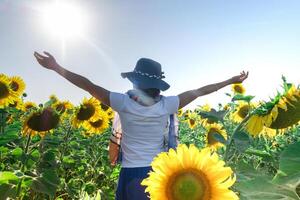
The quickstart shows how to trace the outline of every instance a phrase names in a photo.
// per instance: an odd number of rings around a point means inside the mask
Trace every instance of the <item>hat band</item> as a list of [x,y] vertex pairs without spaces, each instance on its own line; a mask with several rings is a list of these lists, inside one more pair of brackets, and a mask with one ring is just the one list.
[[[161,79],[166,77],[162,75],[161,76],[153,75],[152,75],[148,73],[143,72],[136,70],[134,70],[134,72],[143,76],[145,76],[150,78]],[[163,72],[162,73],[163,75]]]

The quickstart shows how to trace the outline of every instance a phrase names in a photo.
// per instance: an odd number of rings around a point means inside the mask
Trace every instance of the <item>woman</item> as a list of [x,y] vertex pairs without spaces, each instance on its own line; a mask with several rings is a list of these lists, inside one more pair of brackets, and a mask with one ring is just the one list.
[[169,84],[162,80],[164,77],[160,63],[150,59],[144,58],[139,59],[133,71],[120,74],[124,78],[128,78],[133,84],[134,90],[131,90],[124,94],[109,91],[101,87],[96,85],[84,77],[69,71],[58,64],[53,56],[46,52],[44,52],[46,56],[40,54],[36,52],[34,54],[39,64],[46,68],[56,72],[72,83],[88,92],[103,103],[113,108],[119,115],[121,121],[122,131],[122,139],[121,143],[122,153],[122,159],[121,168],[116,196],[117,200],[139,200],[148,199],[147,194],[144,187],[140,185],[141,181],[146,177],[151,168],[150,166],[153,159],[156,155],[164,150],[163,143],[164,139],[163,136],[169,116],[193,101],[198,97],[209,94],[233,83],[241,83],[248,77],[248,73],[243,72],[239,75],[218,83],[207,85],[197,89],[184,92],[176,96],[163,96],[159,93],[166,90],[170,87]]

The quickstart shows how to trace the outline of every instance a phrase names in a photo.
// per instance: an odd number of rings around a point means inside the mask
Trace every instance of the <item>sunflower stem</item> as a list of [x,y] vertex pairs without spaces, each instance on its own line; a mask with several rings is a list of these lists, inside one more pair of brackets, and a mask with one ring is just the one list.
[[1,116],[0,127],[0,133],[3,134],[4,132],[4,122],[5,124],[4,117],[4,111],[5,113],[4,109],[0,109]]
[[[27,163],[28,153],[29,145],[31,141],[31,134],[28,134],[27,140],[24,152],[25,154],[25,159],[21,166],[21,172],[24,172],[26,161]],[[17,198],[20,199],[22,198],[20,197],[19,196],[21,191],[21,187],[23,179],[22,177],[17,186]]]
[[224,155],[224,161],[227,161],[228,159],[228,155],[232,146],[234,139],[233,139],[234,137],[243,126],[249,119],[253,114],[254,112],[251,113],[250,112],[236,128],[233,133],[231,139],[230,137],[229,143],[226,148]]

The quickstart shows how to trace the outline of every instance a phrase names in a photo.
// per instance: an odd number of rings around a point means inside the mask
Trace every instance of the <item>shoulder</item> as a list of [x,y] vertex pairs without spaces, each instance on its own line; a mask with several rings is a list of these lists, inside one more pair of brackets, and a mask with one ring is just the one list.
[[124,94],[116,92],[110,92],[109,98],[110,100],[110,105],[112,108],[114,110],[118,112],[118,111],[122,110],[123,106],[124,106],[124,102],[129,98],[127,94]]
[[173,114],[173,113],[177,112],[177,111],[179,107],[179,97],[177,96],[164,96],[163,95],[162,100],[164,104],[164,105],[169,113],[169,114]]

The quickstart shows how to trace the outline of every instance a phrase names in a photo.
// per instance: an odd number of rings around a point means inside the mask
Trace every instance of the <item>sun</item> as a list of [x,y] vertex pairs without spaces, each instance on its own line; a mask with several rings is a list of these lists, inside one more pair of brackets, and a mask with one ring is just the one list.
[[48,5],[45,6],[42,13],[43,13],[43,23],[45,26],[46,30],[54,35],[64,39],[79,36],[83,36],[85,33],[87,23],[86,16],[86,15],[80,7],[73,4],[61,3],[63,2],[56,1],[55,3]]

